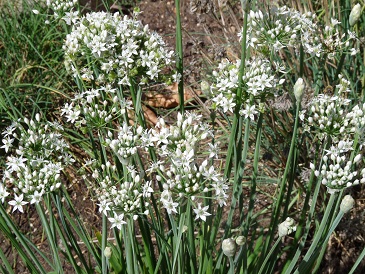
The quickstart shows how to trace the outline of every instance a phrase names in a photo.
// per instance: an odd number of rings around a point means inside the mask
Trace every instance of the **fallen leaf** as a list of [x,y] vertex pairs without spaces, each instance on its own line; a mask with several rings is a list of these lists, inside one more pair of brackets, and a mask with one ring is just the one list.
[[[161,91],[150,91],[143,94],[143,101],[147,104],[152,107],[159,108],[173,108],[178,106],[179,104],[179,100],[178,85],[176,82],[169,86],[168,86]],[[192,99],[197,95],[201,95],[201,91],[199,91],[193,92],[192,90],[188,88],[184,88],[184,103]]]

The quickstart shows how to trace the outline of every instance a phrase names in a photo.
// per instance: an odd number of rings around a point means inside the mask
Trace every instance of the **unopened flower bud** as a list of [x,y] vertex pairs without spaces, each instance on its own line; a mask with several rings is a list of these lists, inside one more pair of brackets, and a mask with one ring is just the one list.
[[294,94],[297,101],[301,101],[301,100],[305,86],[304,81],[302,78],[298,78],[294,86]]
[[204,94],[208,94],[210,91],[210,86],[208,82],[203,80],[201,83],[201,90]]
[[110,258],[112,254],[112,251],[110,247],[106,247],[104,251],[104,255],[107,259],[111,259]]
[[295,231],[296,231],[296,226],[294,224],[294,219],[288,217],[285,221],[279,224],[278,229],[279,237],[282,237],[290,234]]
[[236,243],[232,238],[228,238],[228,239],[223,240],[222,245],[222,249],[224,254],[228,257],[233,257],[235,255],[236,249]]
[[246,240],[247,239],[243,236],[238,236],[236,239],[236,244],[239,246],[241,246],[245,244]]
[[354,205],[354,199],[350,196],[352,195],[347,195],[345,196],[344,196],[341,202],[340,207],[340,211],[343,211],[341,212],[346,213],[352,209]]
[[358,21],[360,17],[361,13],[361,6],[359,3],[355,5],[351,11],[349,18],[349,22],[350,26],[354,26]]
[[354,162],[355,163],[359,162],[362,158],[362,155],[360,154],[359,153],[356,157],[355,155]]

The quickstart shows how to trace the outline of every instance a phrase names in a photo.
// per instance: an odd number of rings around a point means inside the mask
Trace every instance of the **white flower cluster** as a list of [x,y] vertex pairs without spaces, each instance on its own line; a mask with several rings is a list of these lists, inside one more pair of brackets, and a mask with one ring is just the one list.
[[111,228],[116,227],[120,230],[122,225],[126,223],[125,217],[126,218],[132,217],[133,219],[137,219],[139,214],[148,214],[148,210],[141,208],[148,206],[148,199],[153,191],[151,187],[151,182],[144,182],[133,166],[127,166],[128,173],[121,179],[116,167],[108,161],[105,165],[101,165],[100,169],[103,173],[99,175],[97,172],[93,175],[98,182],[94,189],[97,198],[99,202],[99,212],[102,212],[105,216],[109,216],[109,220],[112,224]]
[[362,106],[356,105],[354,106],[351,112],[347,113],[345,121],[345,125],[350,128],[350,131],[358,135],[359,137],[360,148],[363,148],[365,145],[365,104],[364,102]]
[[295,222],[293,218],[287,217],[285,221],[279,224],[278,229],[278,231],[279,237],[283,237],[288,235],[294,232],[295,232],[297,227],[295,226]]
[[[130,161],[132,156],[137,153],[138,144],[140,140],[142,132],[143,132],[143,128],[139,126],[136,130],[132,130],[132,126],[131,128],[125,121],[119,129],[117,139],[110,139],[106,139],[106,143],[112,150],[119,160],[123,165],[127,165]],[[108,134],[109,138],[113,137],[113,133],[109,131]]]
[[[352,185],[356,185],[360,183],[360,179],[357,179],[358,171],[353,171],[354,166],[362,159],[361,154],[359,154],[352,159],[351,157],[351,153],[353,149],[353,140],[341,140],[336,144],[331,147],[323,158],[323,163],[319,170],[315,170],[313,163],[311,166],[312,170],[314,170],[317,177],[320,176],[322,177],[321,183],[327,187],[329,194],[347,187],[351,187]],[[360,172],[365,177],[365,168]],[[361,183],[365,182],[365,178],[362,178]]]
[[314,22],[316,15],[309,12],[302,14],[285,6],[278,8],[274,7],[268,12],[263,13],[263,12],[259,10],[255,12],[251,10],[248,17],[248,29],[247,31],[248,45],[260,51],[266,52],[271,50],[278,51],[286,47],[293,47],[299,49],[300,43],[303,43],[304,48],[308,51],[316,53],[320,51],[319,44],[319,37],[316,36],[316,31],[317,27]]
[[346,117],[349,105],[351,101],[345,98],[346,94],[349,90],[349,82],[340,75],[339,75],[340,83],[336,87],[336,95],[320,94],[313,98],[311,103],[310,110],[311,111],[307,118],[307,122],[305,126],[307,131],[311,128],[317,131],[321,140],[329,136],[334,137],[345,132],[347,127],[348,122]]
[[[330,25],[324,27],[320,26],[316,23],[316,15],[310,12],[302,13],[284,6],[279,8],[274,7],[268,12],[264,13],[260,10],[256,11],[250,11],[248,18],[248,26],[247,35],[248,45],[261,52],[266,54],[272,50],[276,52],[284,48],[294,48],[298,50],[301,44],[305,52],[318,57],[327,53],[329,58],[334,57],[335,52],[350,50],[350,41],[355,39],[354,33],[349,32],[348,39],[345,34],[340,34],[339,26],[340,22],[335,19],[331,19]],[[356,50],[351,48],[351,54],[355,54]],[[240,32],[239,36],[243,35]]]
[[62,127],[55,123],[48,122],[44,124],[40,122],[40,116],[38,113],[35,120],[24,119],[12,124],[2,133],[3,137],[3,144],[2,148],[7,152],[12,152],[12,155],[7,157],[6,167],[2,181],[0,184],[0,200],[3,202],[10,193],[7,192],[7,186],[11,186],[11,190],[14,192],[15,200],[9,202],[9,204],[14,206],[13,211],[18,210],[23,212],[22,204],[23,205],[29,202],[32,204],[39,203],[44,195],[57,189],[61,186],[61,182],[60,175],[65,166],[71,165],[74,161],[68,151],[68,145],[58,132],[62,131]]
[[323,37],[322,46],[322,52],[327,53],[329,58],[334,58],[336,52],[343,52],[348,51],[351,55],[355,55],[358,51],[354,48],[350,47],[356,39],[355,33],[348,30],[347,36],[345,33],[340,34],[340,28],[341,22],[336,19],[332,18],[330,25],[325,26],[322,36]]
[[60,113],[67,118],[67,122],[74,124],[78,128],[90,125],[95,128],[101,128],[119,116],[125,114],[128,109],[132,109],[131,102],[124,99],[125,98],[119,99],[116,93],[116,89],[111,88],[110,84],[98,88],[84,91],[75,95],[71,103],[66,103]]
[[[206,221],[206,217],[212,215],[208,212],[209,208],[203,204],[204,196],[209,194],[221,206],[225,205],[228,196],[226,192],[228,186],[213,164],[218,152],[217,145],[212,143],[207,149],[208,157],[204,159],[201,155],[200,143],[211,134],[207,124],[201,123],[201,116],[191,113],[187,113],[183,115],[179,114],[175,125],[168,126],[161,117],[155,128],[145,130],[141,127],[129,126],[124,122],[115,134],[109,130],[105,139],[105,144],[123,167],[122,177],[117,167],[118,163],[99,164],[95,161],[88,163],[93,168],[92,181],[97,180],[92,185],[99,203],[99,210],[108,217],[113,227],[120,229],[122,225],[126,223],[126,219],[131,217],[135,219],[142,214],[148,215],[149,199],[154,190],[153,181],[159,182],[163,189],[160,198],[161,204],[169,214],[177,214],[179,206],[189,200],[193,202],[193,211],[196,215],[195,219]],[[155,146],[157,159],[146,169],[147,175],[143,177],[144,171],[137,172],[135,165],[131,158],[138,153],[138,149],[147,149]]]
[[[267,97],[272,95],[278,85],[282,84],[284,80],[278,81],[274,74],[269,61],[261,58],[254,58],[254,59],[246,61],[245,73],[243,76],[244,91],[242,95],[242,101],[243,103],[240,110],[241,115],[252,120],[254,119],[254,115],[258,113],[256,109],[256,104]],[[213,75],[215,83],[211,86],[210,92],[214,103],[213,108],[217,108],[225,113],[229,111],[233,112],[236,105],[236,96],[239,83],[238,77],[240,65],[240,59],[233,63],[227,59],[221,61],[218,67],[218,71],[213,71]],[[256,100],[252,100],[253,97]]]
[[[150,145],[155,146],[157,153],[161,158],[158,163],[154,163],[148,171],[150,173],[158,171],[156,176],[157,180],[162,182],[163,191],[161,195],[161,202],[163,206],[169,214],[178,213],[178,207],[183,203],[184,199],[191,199],[194,203],[194,211],[197,217],[205,221],[206,217],[211,214],[207,212],[208,206],[202,207],[201,203],[196,203],[197,197],[204,197],[204,193],[212,192],[212,198],[216,200],[220,206],[225,205],[227,197],[226,191],[228,187],[222,177],[209,159],[199,159],[199,146],[201,141],[206,139],[210,133],[206,124],[201,122],[201,116],[191,113],[187,113],[183,115],[179,113],[176,125],[167,126],[161,118],[155,128],[148,132],[151,141]],[[214,157],[215,153],[210,152],[209,156]]]
[[78,4],[78,0],[47,0],[46,3],[47,7],[48,7],[53,10],[54,14],[54,17],[57,18],[66,13],[71,11],[75,8],[76,8]]
[[317,168],[311,163],[311,168],[317,177],[321,177],[321,182],[325,185],[330,193],[361,183],[365,183],[365,170],[361,154],[354,155],[356,150],[361,149],[365,146],[365,140],[363,136],[365,131],[365,120],[364,116],[365,110],[365,104],[361,106],[356,105],[351,108],[351,101],[345,98],[350,89],[350,83],[341,75],[339,75],[340,83],[336,86],[335,95],[320,94],[312,100],[309,113],[306,122],[304,126],[306,131],[314,133],[322,140],[326,140],[331,142],[331,148],[325,151],[326,155],[323,157],[321,166]]
[[159,35],[149,30],[147,26],[143,26],[141,22],[136,19],[137,12],[133,18],[123,17],[117,13],[113,14],[102,12],[92,12],[81,18],[73,25],[72,32],[67,35],[65,43],[63,47],[65,51],[65,63],[67,68],[73,73],[75,77],[81,77],[86,80],[91,81],[95,81],[101,84],[116,84],[126,86],[130,85],[131,78],[138,81],[138,84],[144,84],[150,81],[156,81],[159,77],[162,70],[166,67],[173,63],[174,52],[166,50],[165,43]]

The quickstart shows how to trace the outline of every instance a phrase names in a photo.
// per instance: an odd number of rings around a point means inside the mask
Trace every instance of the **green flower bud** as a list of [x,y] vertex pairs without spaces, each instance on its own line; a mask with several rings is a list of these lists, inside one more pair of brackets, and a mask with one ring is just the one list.
[[349,22],[350,26],[354,26],[358,21],[360,17],[361,13],[361,6],[359,3],[355,5],[351,11],[349,18]]
[[302,78],[298,78],[294,86],[294,94],[297,101],[301,101],[301,100],[305,86],[304,81]]
[[350,196],[352,195],[347,195],[345,196],[344,196],[341,202],[340,207],[340,211],[344,212],[342,213],[347,213],[349,211],[353,208],[355,200],[354,202],[354,199]]
[[205,94],[209,94],[210,90],[210,86],[208,82],[204,80],[201,82],[201,91]]
[[236,244],[240,246],[244,245],[246,241],[246,238],[243,236],[238,236],[236,239]]
[[224,254],[228,257],[233,257],[235,255],[236,249],[236,243],[232,238],[228,238],[228,239],[223,240],[222,245],[222,249]]
[[111,259],[110,258],[112,254],[112,251],[110,247],[106,247],[104,251],[104,255],[107,259]]

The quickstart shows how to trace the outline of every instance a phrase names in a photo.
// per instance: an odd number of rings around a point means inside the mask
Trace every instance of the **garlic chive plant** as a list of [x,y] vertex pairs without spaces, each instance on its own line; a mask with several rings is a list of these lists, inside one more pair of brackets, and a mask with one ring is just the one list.
[[[138,9],[129,17],[118,13],[92,12],[80,15],[77,1],[46,1],[55,17],[64,19],[50,24],[64,24],[67,34],[63,47],[66,69],[74,79],[75,92],[64,100],[59,110],[61,124],[47,121],[45,115],[36,114],[28,118],[18,118],[2,132],[1,148],[6,156],[0,188],[0,229],[31,273],[65,273],[71,269],[73,273],[274,273],[314,273],[318,271],[331,235],[345,214],[356,204],[350,195],[344,196],[348,188],[365,183],[365,167],[361,151],[365,145],[365,103],[353,99],[357,87],[363,84],[357,78],[364,67],[357,57],[360,36],[365,30],[358,28],[361,21],[361,11],[358,5],[347,19],[341,22],[333,18],[323,21],[322,15],[312,12],[300,12],[286,6],[275,6],[263,11],[243,0],[243,26],[240,35],[242,54],[239,60],[222,59],[208,81],[202,83],[210,108],[209,119],[197,108],[186,112],[182,104],[174,119],[159,116],[155,124],[147,126],[143,111],[142,94],[150,84],[180,82],[179,97],[184,99],[182,59],[182,48],[178,40],[177,53],[169,50],[161,37],[140,22]],[[276,129],[267,133],[287,132],[288,152],[280,167],[261,162],[268,125],[270,119]],[[67,185],[71,176],[77,184],[85,184],[88,190],[84,197],[94,203],[101,224],[92,226],[82,220],[69,195]],[[26,213],[34,206],[48,240],[48,252],[43,252],[28,234],[23,234],[11,214]],[[284,131],[270,100],[286,92],[294,103],[287,113],[288,119]],[[17,273],[6,254],[0,249],[0,271]],[[270,195],[259,193],[261,181],[269,182]],[[334,86],[333,94],[319,92],[326,81]],[[82,148],[82,158],[71,154],[71,144]],[[311,173],[298,185],[299,175],[305,169]],[[226,6],[221,3],[209,11],[224,11]],[[176,35],[180,40],[182,32],[178,18]],[[313,88],[315,93],[303,104],[304,98]],[[176,13],[180,19],[180,1],[176,0]],[[225,118],[225,123],[217,123],[218,112]],[[261,209],[259,203],[264,195],[267,199]],[[344,65],[344,60],[354,61],[351,67]],[[314,153],[308,153],[307,145],[315,147]],[[268,168],[272,171],[269,178],[264,173]],[[0,107],[7,109],[0,96]],[[229,137],[222,135],[223,131],[231,133]],[[178,73],[171,73],[176,64]],[[305,153],[308,160],[300,158]]]
[[[245,87],[245,91],[242,95],[243,104],[239,106],[239,114],[252,120],[255,120],[255,115],[263,111],[265,99],[273,96],[280,85],[284,83],[284,79],[278,79],[278,77],[272,69],[269,60],[260,57],[245,61],[245,73],[242,78]],[[218,66],[218,70],[213,72],[214,82],[210,89],[210,93],[213,103],[213,109],[217,109],[225,113],[230,112],[234,112],[237,100],[236,96],[239,85],[238,73],[239,71],[241,60],[238,60],[234,63],[225,58]]]
[[162,76],[161,71],[167,66],[173,64],[174,58],[174,52],[166,49],[165,44],[161,37],[157,34],[149,30],[147,26],[143,26],[137,18],[139,12],[136,10],[131,18],[126,16],[122,16],[118,13],[112,14],[104,12],[95,12],[89,13],[79,19],[73,24],[71,33],[67,35],[64,46],[65,56],[65,64],[68,69],[75,77],[79,77],[86,81],[93,81],[98,85],[115,84],[123,86],[130,86],[132,77],[141,85],[158,80],[159,76]]
[[3,149],[8,153],[6,167],[2,181],[0,184],[0,198],[3,203],[5,199],[10,200],[9,204],[13,206],[13,211],[18,210],[23,213],[23,206],[27,204],[37,204],[42,200],[43,196],[53,191],[57,191],[62,184],[61,177],[61,173],[75,161],[69,152],[68,144],[62,135],[63,128],[59,124],[52,122],[48,122],[42,123],[40,114],[36,114],[35,119],[30,119],[25,118],[17,121],[8,127],[2,134]]

